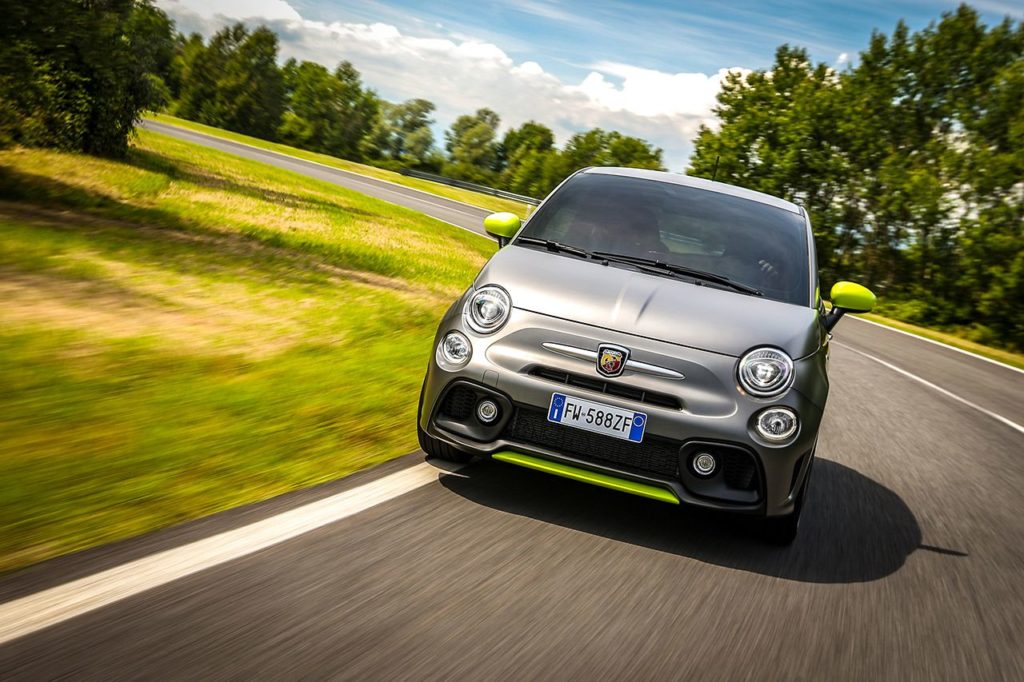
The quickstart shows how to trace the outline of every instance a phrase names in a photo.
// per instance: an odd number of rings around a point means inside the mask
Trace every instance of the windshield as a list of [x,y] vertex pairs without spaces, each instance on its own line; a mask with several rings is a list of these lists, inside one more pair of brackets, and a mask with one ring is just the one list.
[[803,217],[790,211],[754,201],[707,190],[651,180],[596,173],[582,173],[570,179],[529,221],[520,236],[551,240],[582,249],[648,259],[718,275],[758,290],[767,298],[802,305],[809,305],[808,245]]

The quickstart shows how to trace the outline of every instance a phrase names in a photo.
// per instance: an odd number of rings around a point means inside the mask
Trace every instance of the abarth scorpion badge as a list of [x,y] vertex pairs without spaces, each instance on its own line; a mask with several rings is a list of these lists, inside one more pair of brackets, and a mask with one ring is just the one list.
[[619,376],[622,372],[628,359],[629,353],[628,349],[605,344],[601,344],[598,349],[598,356],[597,369],[599,373],[605,376],[612,377]]

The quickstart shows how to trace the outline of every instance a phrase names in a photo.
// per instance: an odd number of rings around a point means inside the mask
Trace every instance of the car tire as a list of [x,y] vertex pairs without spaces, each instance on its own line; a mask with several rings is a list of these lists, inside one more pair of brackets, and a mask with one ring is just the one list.
[[420,427],[423,403],[423,389],[426,383],[426,378],[424,380],[419,399],[417,414],[417,430],[418,440],[421,448],[429,457],[459,463],[467,463],[472,459],[472,455],[461,451],[451,445],[429,435]]

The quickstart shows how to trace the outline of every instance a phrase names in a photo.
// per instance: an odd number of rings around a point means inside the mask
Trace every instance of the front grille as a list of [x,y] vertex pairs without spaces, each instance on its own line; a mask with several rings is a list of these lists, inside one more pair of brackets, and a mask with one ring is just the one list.
[[582,388],[605,394],[628,399],[647,404],[678,410],[682,409],[682,402],[677,398],[671,395],[658,392],[646,391],[619,383],[609,382],[596,378],[541,366],[530,369],[530,375],[570,386]]
[[503,433],[503,438],[511,441],[537,445],[588,461],[606,464],[673,479],[678,478],[679,443],[647,435],[642,443],[636,443],[555,424],[547,421],[545,412],[524,408],[518,408]]

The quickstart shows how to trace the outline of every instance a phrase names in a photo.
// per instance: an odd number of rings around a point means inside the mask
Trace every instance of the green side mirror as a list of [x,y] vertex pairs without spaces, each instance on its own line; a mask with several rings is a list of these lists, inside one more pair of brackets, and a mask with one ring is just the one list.
[[484,219],[484,225],[486,232],[497,239],[499,244],[503,245],[517,233],[521,226],[521,221],[519,217],[513,213],[507,212],[492,213]]
[[842,281],[835,284],[831,290],[830,296],[832,305],[832,309],[824,319],[825,328],[830,332],[846,312],[856,313],[863,313],[870,312],[876,304],[876,295],[864,286],[848,281]]
[[842,281],[835,284],[831,290],[831,302],[834,307],[845,309],[847,312],[862,313],[870,312],[876,304],[876,296],[870,290],[863,286],[849,281]]

